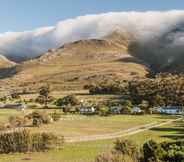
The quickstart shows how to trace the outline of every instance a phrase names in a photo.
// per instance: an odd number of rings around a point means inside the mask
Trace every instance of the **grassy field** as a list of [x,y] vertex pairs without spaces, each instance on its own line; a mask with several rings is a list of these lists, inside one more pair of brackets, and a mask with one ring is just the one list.
[[106,117],[94,116],[88,117],[80,115],[66,115],[68,116],[63,116],[61,121],[47,125],[43,125],[42,127],[38,128],[29,128],[33,131],[38,131],[45,132],[43,131],[51,132],[58,135],[63,135],[66,137],[86,136],[91,135],[95,135],[111,133],[116,132],[134,127],[155,122],[163,122],[176,117],[162,117],[159,115],[151,115],[137,116],[125,115],[121,115]]
[[[74,144],[70,143],[65,145],[64,149],[60,150],[53,150],[48,152],[42,153],[38,153],[18,154],[2,155],[0,158],[0,162],[24,162],[28,161],[33,162],[38,162],[42,161],[47,162],[90,162],[94,161],[95,156],[103,152],[105,152],[112,149],[115,139],[113,140],[105,140],[89,142],[74,143]],[[139,145],[142,145],[146,140],[153,139],[158,141],[159,142],[167,140],[172,140],[177,138],[179,139],[184,138],[184,128],[183,130],[184,123],[182,122],[177,122],[170,125],[166,125],[162,127],[158,128],[156,128],[134,135],[127,137],[125,137],[132,140]]]
[[[70,136],[78,136],[99,134],[103,134],[117,131],[130,128],[139,125],[150,123],[155,121],[160,122],[167,121],[171,119],[176,118],[175,116],[147,115],[141,116],[134,116],[124,115],[105,117],[101,117],[95,116],[91,117],[87,117],[79,115],[63,115],[62,120],[58,122],[40,127],[41,128],[31,128],[32,131],[48,131],[61,135]],[[33,162],[42,162],[40,161],[49,162],[90,162],[94,161],[95,156],[101,153],[112,149],[115,139],[111,140],[102,140],[89,142],[71,143],[66,143],[63,149],[59,150],[53,150],[46,152],[34,153],[20,154],[16,154],[0,155],[0,162],[24,162],[28,161]],[[143,144],[144,141],[150,139],[154,139],[158,141],[171,140],[179,138],[184,138],[184,130],[183,128],[184,124],[181,122],[177,122],[170,125],[168,125],[150,130],[127,137],[128,138],[134,141],[139,145]],[[17,114],[18,115],[22,115],[33,110],[27,110],[24,113],[16,110],[2,109],[4,110],[0,110],[0,121],[7,121],[8,116]]]

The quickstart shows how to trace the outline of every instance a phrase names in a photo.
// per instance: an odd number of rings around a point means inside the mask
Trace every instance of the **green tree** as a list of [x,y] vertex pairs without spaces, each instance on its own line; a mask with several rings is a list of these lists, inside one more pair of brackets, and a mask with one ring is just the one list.
[[48,106],[47,107],[48,103],[48,100],[50,91],[50,87],[47,85],[48,86],[44,86],[40,88],[39,93],[41,99],[42,97],[44,106],[46,109]]
[[126,100],[123,102],[123,106],[122,113],[127,114],[131,113],[131,112],[133,105],[131,101],[130,100]]
[[57,105],[55,106],[70,106],[68,105],[74,106],[79,104],[80,103],[78,99],[75,95],[70,95],[68,96],[63,97],[65,98],[60,98],[56,100],[55,104]]
[[107,116],[109,114],[109,110],[108,107],[104,106],[103,106],[99,108],[99,115],[102,116]]
[[165,101],[164,100],[165,98],[159,95],[156,95],[153,99],[152,104],[153,102],[153,106],[165,106]]
[[139,105],[141,109],[145,111],[146,113],[150,113],[150,111],[149,102],[145,100],[142,100],[141,104]]

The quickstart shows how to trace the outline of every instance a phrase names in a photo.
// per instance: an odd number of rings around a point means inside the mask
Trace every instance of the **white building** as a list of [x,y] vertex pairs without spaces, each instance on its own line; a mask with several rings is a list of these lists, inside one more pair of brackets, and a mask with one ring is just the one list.
[[161,107],[157,108],[157,112],[164,114],[179,115],[183,114],[183,112],[182,107],[178,106],[169,106],[165,107]]
[[97,111],[94,109],[96,108],[92,107],[88,106],[90,107],[84,107],[80,108],[80,114],[88,115],[93,114]]
[[142,110],[138,107],[134,107],[133,106],[132,111],[133,114],[142,113]]
[[12,104],[6,104],[5,103],[4,108],[9,108],[12,109],[10,108],[14,109],[23,110],[27,108],[28,107],[24,104],[20,103],[14,103]]

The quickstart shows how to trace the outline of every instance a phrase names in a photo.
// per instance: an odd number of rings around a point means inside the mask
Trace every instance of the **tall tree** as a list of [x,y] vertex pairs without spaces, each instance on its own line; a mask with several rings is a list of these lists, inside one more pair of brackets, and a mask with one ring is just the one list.
[[43,99],[44,107],[47,108],[48,106],[48,101],[50,90],[50,89],[49,85],[45,86],[42,86],[39,91],[40,98],[41,96]]

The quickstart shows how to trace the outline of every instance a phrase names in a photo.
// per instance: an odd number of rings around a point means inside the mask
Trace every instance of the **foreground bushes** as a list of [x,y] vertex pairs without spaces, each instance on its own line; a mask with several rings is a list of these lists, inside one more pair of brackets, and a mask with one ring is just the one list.
[[115,142],[115,146],[114,148],[111,152],[97,156],[97,157],[95,161],[96,162],[138,162],[140,158],[140,153],[138,147],[132,142],[128,140],[118,140]]
[[64,141],[63,138],[59,138],[56,136],[52,134],[48,133],[35,133],[33,134],[29,132],[31,131],[25,130],[20,130],[22,131],[17,131],[13,132],[0,134],[0,153],[7,153],[22,152],[26,152],[43,151],[48,150],[52,148],[61,147],[62,147]]
[[32,122],[33,126],[40,126],[42,124],[48,124],[52,122],[53,120],[51,116],[47,113],[45,112],[35,111],[31,113],[26,116],[26,118],[30,119],[34,122],[33,123]]
[[184,162],[184,141],[166,142],[164,142],[159,144],[152,140],[145,142],[142,148],[138,150],[137,146],[130,141],[126,140],[118,140],[115,144],[115,145],[114,149],[110,152],[105,154],[100,155],[97,157],[95,162]]

